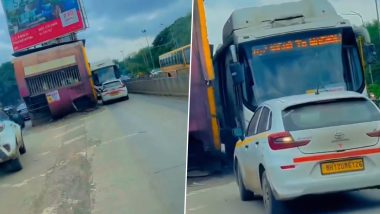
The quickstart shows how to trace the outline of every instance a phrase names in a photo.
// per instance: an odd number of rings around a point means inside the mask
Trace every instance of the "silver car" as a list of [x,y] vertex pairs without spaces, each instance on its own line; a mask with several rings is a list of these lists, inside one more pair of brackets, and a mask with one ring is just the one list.
[[111,80],[103,83],[102,85],[101,92],[101,99],[103,104],[105,104],[111,101],[120,99],[124,99],[128,100],[129,98],[128,90],[126,85],[120,80],[118,79],[114,79],[116,80]]
[[15,122],[11,121],[7,114],[0,110],[0,163],[6,163],[9,170],[13,172],[18,171],[22,169],[22,165],[20,160],[20,156],[25,153],[26,153],[26,149],[20,125],[16,124]]

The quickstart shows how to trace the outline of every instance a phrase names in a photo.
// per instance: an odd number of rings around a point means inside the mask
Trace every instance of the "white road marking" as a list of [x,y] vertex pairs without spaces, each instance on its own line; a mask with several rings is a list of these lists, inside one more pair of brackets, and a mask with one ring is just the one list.
[[200,210],[206,207],[204,206],[197,206],[199,207],[189,208],[188,211],[192,212]]
[[204,186],[205,184],[200,183],[196,182],[195,182],[190,185],[192,186]]
[[207,188],[199,190],[193,191],[189,193],[187,193],[187,197],[194,196],[198,194],[207,192],[211,190],[215,189],[215,187],[209,187],[211,188]]
[[102,143],[102,145],[106,145],[111,143],[123,140],[128,138],[133,137],[140,134],[141,133],[136,133],[128,135],[127,135],[117,138],[110,140],[108,140]]
[[87,155],[85,151],[81,151],[83,152],[79,152],[76,154],[84,157],[86,157],[86,155]]
[[75,142],[80,140],[86,137],[86,135],[81,135],[79,136],[74,138],[66,141],[62,144],[64,145],[68,145]]
[[85,127],[84,124],[82,124],[80,125],[67,130],[66,131],[59,134],[53,137],[55,138],[59,138],[64,136],[67,135],[67,134],[75,131]]
[[81,121],[83,121],[89,118],[89,116],[87,116],[82,118],[78,119]]
[[63,199],[64,201],[65,202],[69,204],[70,205],[75,205],[79,203],[79,200],[69,199],[71,198],[67,199]]
[[52,152],[49,151],[39,154],[41,156],[45,156],[51,153]]
[[56,214],[57,212],[57,207],[48,207],[44,209],[42,213],[43,214]]
[[56,127],[51,129],[50,131],[54,131],[65,128],[68,126],[66,125],[62,125],[58,127]]
[[33,180],[35,179],[33,178],[29,179],[27,179],[21,182],[22,183],[15,184],[10,187],[14,188],[19,188],[28,184],[28,182],[32,181]]

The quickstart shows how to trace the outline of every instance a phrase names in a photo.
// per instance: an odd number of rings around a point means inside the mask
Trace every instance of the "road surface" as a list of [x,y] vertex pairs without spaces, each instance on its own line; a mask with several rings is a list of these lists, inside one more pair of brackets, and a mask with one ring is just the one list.
[[[253,201],[243,202],[239,199],[238,189],[232,172],[225,173],[205,178],[191,179],[188,180],[187,198],[187,214],[209,214],[213,213],[224,214],[236,213],[243,214],[264,214],[264,207],[261,197]],[[369,214],[380,213],[380,190],[364,190],[354,192],[305,197],[300,199],[295,200],[287,204],[290,213],[309,214],[336,214],[340,213],[359,214]]]
[[40,214],[67,213],[108,213],[183,213],[184,208],[187,125],[187,99],[138,95],[131,95],[130,100],[99,107],[95,110],[87,113],[77,113],[55,122],[43,126],[25,129],[24,136],[27,149],[27,154],[21,158],[25,169],[17,173],[10,174],[5,171],[3,166],[0,173],[0,203],[1,213],[36,213]]

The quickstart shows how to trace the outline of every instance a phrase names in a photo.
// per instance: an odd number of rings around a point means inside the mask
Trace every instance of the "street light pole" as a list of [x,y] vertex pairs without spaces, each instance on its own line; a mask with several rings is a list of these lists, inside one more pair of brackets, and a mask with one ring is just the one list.
[[149,51],[152,65],[152,68],[155,69],[155,67],[153,57],[149,43],[147,36],[147,32],[145,29],[141,32],[145,34],[145,37]]
[[120,52],[122,55],[122,62],[125,58],[124,51],[122,50],[120,50]]
[[124,68],[126,71],[127,67],[126,64],[126,60],[125,55],[123,50],[120,51],[122,55],[122,64],[124,64]]
[[[174,36],[172,31],[170,27],[168,27],[169,32],[171,37],[172,43],[174,43],[175,47],[175,49],[179,48],[178,45],[178,43]],[[161,26],[164,26],[164,24],[161,24]]]
[[375,0],[376,9],[377,19],[377,27],[379,39],[380,41],[380,28],[379,27],[380,21],[378,8],[378,4],[377,0]]

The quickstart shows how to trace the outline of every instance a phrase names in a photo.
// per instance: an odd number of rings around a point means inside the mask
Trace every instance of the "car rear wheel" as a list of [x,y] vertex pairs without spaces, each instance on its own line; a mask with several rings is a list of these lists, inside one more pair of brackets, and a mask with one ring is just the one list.
[[254,193],[246,189],[246,188],[243,181],[239,165],[237,164],[236,170],[237,181],[239,189],[240,197],[242,201],[249,201],[254,199]]
[[19,150],[20,154],[22,155],[26,153],[26,148],[24,143],[23,143]]
[[23,137],[22,133],[21,136],[21,145],[19,149],[20,154],[22,155],[26,153],[26,149]]
[[102,103],[103,105],[107,105],[108,102],[103,100],[102,98]]
[[125,98],[125,100],[129,100],[129,96],[128,94]]
[[269,182],[266,175],[266,172],[263,172],[262,177],[262,184],[263,200],[266,214],[283,214],[287,213],[286,208],[285,210],[284,202],[283,202],[276,200],[274,196]]

